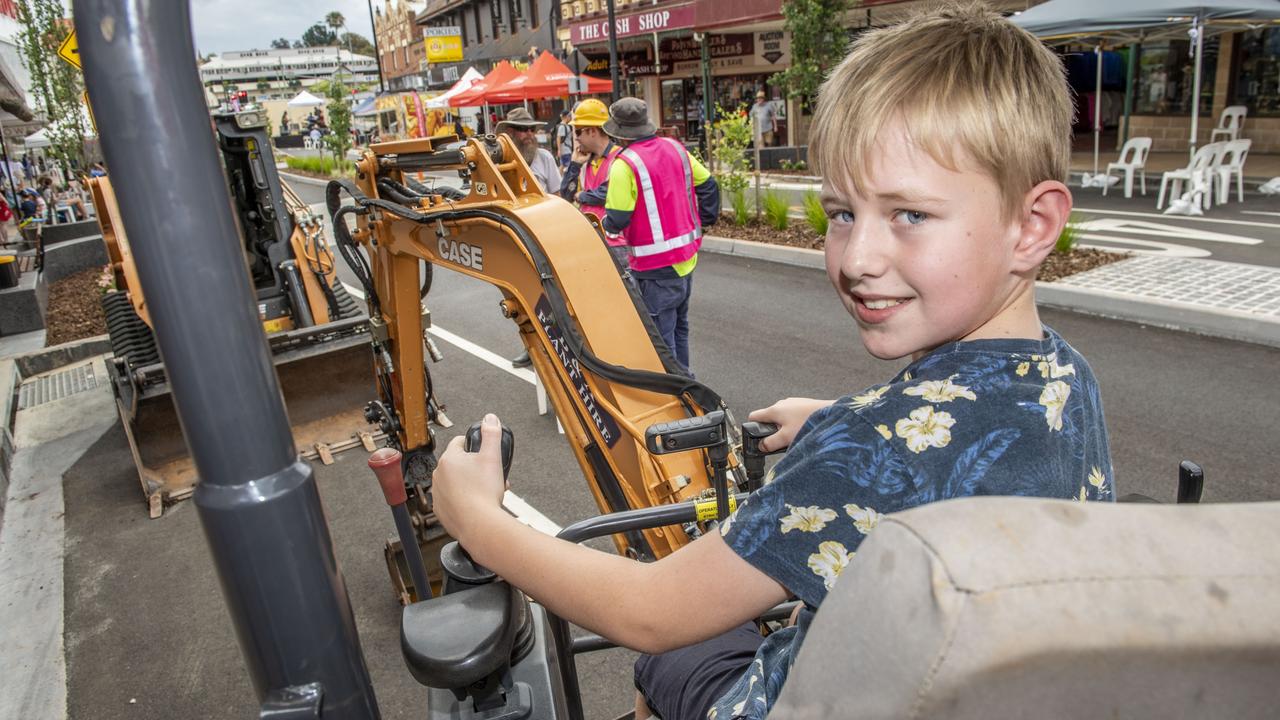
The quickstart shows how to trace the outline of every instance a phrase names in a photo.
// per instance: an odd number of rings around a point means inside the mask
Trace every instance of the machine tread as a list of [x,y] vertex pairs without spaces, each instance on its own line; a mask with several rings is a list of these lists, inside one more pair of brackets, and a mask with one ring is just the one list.
[[151,328],[140,318],[134,309],[125,291],[114,291],[103,295],[102,306],[107,323],[109,339],[113,355],[126,361],[130,370],[159,362],[159,354]]

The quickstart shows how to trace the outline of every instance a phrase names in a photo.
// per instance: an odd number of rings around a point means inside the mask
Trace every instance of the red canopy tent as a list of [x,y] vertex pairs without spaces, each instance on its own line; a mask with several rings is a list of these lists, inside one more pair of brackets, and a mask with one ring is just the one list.
[[503,60],[498,63],[485,77],[475,83],[467,90],[452,97],[449,101],[450,107],[473,107],[487,103],[485,96],[486,92],[521,76],[520,72],[507,61]]
[[[506,104],[569,95],[569,80],[576,76],[567,66],[547,51],[543,51],[534,61],[525,73],[517,76],[500,85],[490,85],[484,92],[484,100],[491,104]],[[611,92],[611,81],[583,75],[587,79],[588,85],[587,94],[606,94]]]

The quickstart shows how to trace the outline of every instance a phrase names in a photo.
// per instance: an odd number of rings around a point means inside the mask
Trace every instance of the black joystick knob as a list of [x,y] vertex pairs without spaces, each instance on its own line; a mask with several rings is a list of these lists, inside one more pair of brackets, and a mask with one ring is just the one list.
[[[511,430],[504,425],[501,429],[501,458],[504,481],[508,477],[514,453],[514,436]],[[475,422],[466,430],[464,448],[466,452],[479,452],[482,440],[481,430],[482,422]]]
[[747,475],[749,491],[755,491],[761,486],[764,473],[765,457],[780,451],[765,451],[759,446],[762,440],[774,434],[779,430],[779,426],[773,423],[749,421],[742,424],[742,438],[743,464]]

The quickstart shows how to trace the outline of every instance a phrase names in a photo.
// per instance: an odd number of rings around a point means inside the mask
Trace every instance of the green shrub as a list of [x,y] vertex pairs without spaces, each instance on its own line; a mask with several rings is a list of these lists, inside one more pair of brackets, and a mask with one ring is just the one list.
[[[285,161],[288,168],[329,176],[335,175],[338,167],[333,156],[298,157],[286,156]],[[351,164],[344,161],[341,168],[341,172],[346,172]]]
[[745,190],[748,185],[747,173],[750,167],[746,152],[752,141],[750,122],[745,111],[731,111],[719,108],[717,114],[719,119],[713,122],[710,154],[714,162],[718,184],[734,199],[734,193]]
[[730,191],[730,199],[733,212],[733,219],[735,224],[741,226],[746,225],[750,218],[750,210],[746,194],[746,187],[738,187]]
[[810,190],[803,197],[803,208],[806,221],[811,229],[820,236],[826,237],[829,221],[827,214],[821,203],[820,197],[817,192]]
[[785,230],[788,226],[788,215],[790,208],[787,198],[784,194],[774,190],[768,190],[763,193],[762,204],[764,213],[768,224],[778,230]]
[[1074,212],[1070,214],[1067,224],[1064,227],[1055,244],[1055,251],[1064,254],[1069,253],[1076,247],[1078,240],[1079,230],[1077,226],[1081,220],[1081,218],[1078,213]]

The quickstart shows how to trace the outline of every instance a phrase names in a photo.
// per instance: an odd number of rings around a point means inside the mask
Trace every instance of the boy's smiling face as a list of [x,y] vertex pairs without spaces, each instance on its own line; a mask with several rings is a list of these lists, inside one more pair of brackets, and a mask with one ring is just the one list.
[[[825,248],[827,272],[846,308],[856,320],[863,343],[872,355],[884,359],[923,354],[952,340],[1009,337],[1041,337],[1033,296],[1034,272],[1048,248],[1029,248],[1028,233],[1042,235],[1049,230],[1024,217],[1007,217],[995,179],[975,169],[961,155],[958,170],[948,169],[911,141],[901,120],[883,127],[865,173],[865,187],[858,191],[850,179],[826,178],[822,201],[830,219]],[[1027,197],[1034,204],[1035,189]]]

